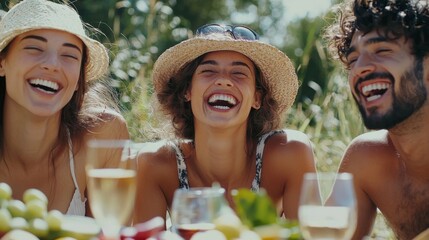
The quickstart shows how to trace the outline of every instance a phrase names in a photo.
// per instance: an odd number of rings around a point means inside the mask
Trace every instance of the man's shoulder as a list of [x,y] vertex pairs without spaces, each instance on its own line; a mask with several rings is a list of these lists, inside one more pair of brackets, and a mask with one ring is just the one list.
[[354,138],[350,144],[350,146],[358,146],[366,148],[369,147],[376,145],[378,146],[383,145],[388,145],[388,131],[386,130],[378,130],[376,131],[372,131],[361,134]]
[[371,165],[373,166],[375,165],[380,166],[385,164],[390,164],[391,160],[394,155],[394,151],[388,137],[388,132],[385,130],[379,130],[377,131],[373,131],[362,134],[353,139],[347,148],[343,157],[342,166],[347,165],[351,166],[356,165],[360,165],[362,164],[367,166]]

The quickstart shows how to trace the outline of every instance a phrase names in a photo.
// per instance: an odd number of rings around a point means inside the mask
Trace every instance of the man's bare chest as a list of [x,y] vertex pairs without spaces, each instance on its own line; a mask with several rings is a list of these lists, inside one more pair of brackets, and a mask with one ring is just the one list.
[[382,193],[378,197],[376,204],[383,214],[398,239],[411,239],[429,227],[429,183],[425,184],[416,184],[410,181],[401,181],[403,182],[398,182],[396,188],[387,188],[386,191],[380,190]]

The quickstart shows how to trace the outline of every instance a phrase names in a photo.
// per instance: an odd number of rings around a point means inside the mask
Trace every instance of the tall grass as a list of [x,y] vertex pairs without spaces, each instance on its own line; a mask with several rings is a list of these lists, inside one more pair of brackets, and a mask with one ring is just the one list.
[[319,171],[336,171],[345,149],[352,139],[365,131],[361,118],[350,92],[347,79],[343,73],[338,70],[328,81],[327,88],[323,90],[313,82],[309,83],[316,93],[314,99],[310,100],[308,99],[296,104],[289,112],[286,123],[286,127],[299,130],[307,134],[310,138],[313,144],[315,156],[317,161],[317,167]]

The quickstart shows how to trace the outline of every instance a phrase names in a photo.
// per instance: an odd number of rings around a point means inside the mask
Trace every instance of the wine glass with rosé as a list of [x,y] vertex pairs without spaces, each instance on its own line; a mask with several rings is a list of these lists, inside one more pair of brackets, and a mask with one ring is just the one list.
[[86,169],[88,194],[91,211],[96,221],[100,224],[102,231],[103,239],[110,240],[119,240],[121,227],[131,223],[131,217],[136,195],[136,162],[137,150],[136,145],[130,140],[90,140],[88,143],[88,149],[86,163]]
[[177,189],[174,194],[171,212],[171,216],[172,230],[186,240],[190,240],[195,233],[214,229],[215,227],[213,221],[220,216],[222,210],[227,204],[224,197],[225,189],[220,187],[214,186],[216,187],[205,187],[185,189]]
[[342,240],[351,239],[356,227],[357,217],[357,206],[353,182],[353,176],[349,173],[319,172],[321,173],[305,173],[301,193],[299,210],[298,214],[299,222],[302,234],[305,239],[320,240]]

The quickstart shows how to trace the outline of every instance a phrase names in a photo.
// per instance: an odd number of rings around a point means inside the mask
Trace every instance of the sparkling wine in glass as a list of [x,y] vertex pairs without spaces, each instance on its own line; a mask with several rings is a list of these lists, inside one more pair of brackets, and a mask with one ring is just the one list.
[[357,206],[353,182],[353,176],[349,173],[305,173],[300,198],[300,203],[298,216],[301,229],[304,239],[321,240],[350,240],[356,227],[357,217]]
[[134,143],[129,140],[89,140],[88,147],[86,169],[89,200],[91,210],[94,217],[101,227],[103,232],[104,239],[119,239],[120,229],[123,226],[131,222],[131,215],[134,205],[136,193],[136,162],[137,150]]
[[174,231],[186,240],[189,240],[195,233],[214,229],[215,227],[213,220],[220,216],[221,212],[227,204],[224,197],[225,189],[218,187],[200,187],[202,188],[177,189],[174,194],[171,212],[171,219],[173,231]]

